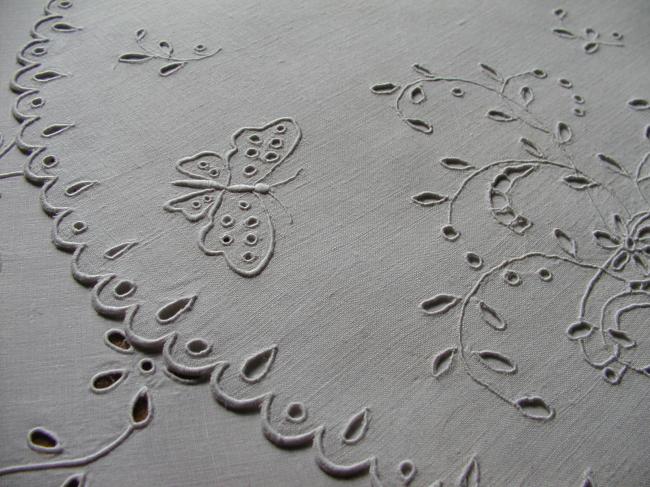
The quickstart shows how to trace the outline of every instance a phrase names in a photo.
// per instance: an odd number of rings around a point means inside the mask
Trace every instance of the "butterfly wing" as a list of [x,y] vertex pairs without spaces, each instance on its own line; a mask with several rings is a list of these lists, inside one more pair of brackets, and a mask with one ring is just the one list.
[[262,127],[250,127],[242,128],[235,132],[231,141],[232,148],[227,155],[228,165],[231,175],[231,184],[251,184],[269,175],[292,154],[301,139],[301,132],[296,122],[291,118],[285,117],[274,120]]
[[223,192],[210,188],[205,188],[201,181],[216,181],[226,186],[229,182],[230,176],[227,163],[223,158],[216,153],[209,151],[205,151],[179,160],[176,165],[176,169],[185,176],[189,176],[189,180],[173,182],[178,186],[188,187],[196,190],[173,198],[164,204],[164,209],[170,212],[181,212],[187,220],[194,222],[202,219],[209,213],[216,210],[221,202]]
[[211,211],[210,222],[199,231],[199,245],[202,251],[208,255],[223,255],[228,266],[239,275],[246,277],[253,277],[262,272],[270,260],[274,251],[275,239],[274,229],[270,214],[264,205],[260,197],[252,193],[236,193],[224,192],[222,204]]

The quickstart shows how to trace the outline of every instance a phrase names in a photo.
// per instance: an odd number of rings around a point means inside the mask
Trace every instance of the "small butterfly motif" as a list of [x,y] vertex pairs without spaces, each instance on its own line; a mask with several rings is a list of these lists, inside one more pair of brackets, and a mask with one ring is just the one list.
[[230,149],[224,157],[213,151],[204,151],[176,162],[176,170],[190,178],[171,182],[175,186],[191,188],[192,192],[174,198],[165,203],[164,209],[170,212],[181,212],[190,223],[207,219],[207,223],[199,230],[198,243],[201,250],[208,256],[223,255],[228,266],[239,275],[246,277],[256,276],[264,270],[273,255],[275,240],[275,231],[271,215],[263,200],[268,196],[281,204],[274,195],[274,188],[291,182],[298,176],[300,170],[287,179],[274,183],[263,182],[294,152],[301,138],[301,130],[293,119],[285,117],[277,119],[262,127],[248,127],[237,130],[232,136]]

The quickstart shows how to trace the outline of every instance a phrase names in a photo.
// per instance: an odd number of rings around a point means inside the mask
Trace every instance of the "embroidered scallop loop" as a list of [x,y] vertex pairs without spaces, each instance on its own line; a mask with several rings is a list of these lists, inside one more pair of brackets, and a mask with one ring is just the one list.
[[168,324],[177,320],[185,313],[191,309],[196,299],[196,295],[191,296],[182,297],[163,306],[157,311],[156,316],[157,321],[161,324]]
[[365,436],[369,427],[370,417],[368,408],[362,408],[360,411],[353,415],[343,427],[341,431],[341,440],[344,444],[353,445],[361,441]]
[[273,345],[260,351],[245,359],[240,370],[240,376],[244,381],[252,384],[261,381],[269,372],[277,354],[277,345]]
[[57,454],[62,452],[63,450],[62,444],[55,433],[42,427],[37,427],[32,429],[28,432],[27,439],[28,445],[31,449],[40,453],[46,453]]

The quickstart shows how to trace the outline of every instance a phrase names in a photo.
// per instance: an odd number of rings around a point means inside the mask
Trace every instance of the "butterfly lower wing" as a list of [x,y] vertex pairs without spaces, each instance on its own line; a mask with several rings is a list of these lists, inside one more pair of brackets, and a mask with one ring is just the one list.
[[232,180],[230,184],[251,184],[267,175],[283,162],[293,153],[301,138],[301,130],[292,118],[284,117],[275,120],[261,127],[249,127],[239,129],[233,136],[231,142],[233,149],[228,153],[227,158]]
[[181,212],[187,220],[194,222],[198,221],[206,216],[215,207],[215,203],[220,199],[220,192],[217,192],[213,189],[204,189],[179,196],[172,199],[165,203],[163,207],[166,211],[172,212]]
[[251,193],[231,193],[225,192],[220,207],[211,212],[210,222],[201,229],[199,235],[199,245],[202,251],[208,255],[223,255],[228,266],[239,275],[246,277],[256,276],[264,270],[271,258],[274,250],[275,240],[275,234],[273,224],[270,215],[259,197]]

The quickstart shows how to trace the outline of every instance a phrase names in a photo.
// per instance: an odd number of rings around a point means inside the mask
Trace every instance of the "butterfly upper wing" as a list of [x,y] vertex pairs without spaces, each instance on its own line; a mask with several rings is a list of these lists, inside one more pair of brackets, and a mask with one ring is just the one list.
[[[190,221],[194,222],[204,218],[206,214],[216,209],[221,202],[222,192],[214,189],[206,189],[200,185],[200,181],[216,181],[224,185],[228,184],[230,176],[226,161],[216,153],[209,151],[205,151],[179,160],[176,165],[176,169],[182,174],[191,178],[185,181],[184,187],[191,187],[194,191],[173,198],[164,204],[164,209],[170,212],[180,212]],[[192,186],[192,180],[196,180],[196,185]]]
[[301,136],[300,128],[292,118],[284,117],[275,120],[262,127],[254,127],[242,128],[235,132],[231,141],[232,149],[227,156],[231,177],[231,184],[252,184],[270,173],[289,157],[299,143]]
[[260,197],[250,193],[234,193],[224,192],[221,205],[212,210],[210,222],[199,231],[199,247],[208,255],[223,255],[228,265],[232,270],[245,277],[252,277],[262,272],[272,257],[275,243],[274,227],[269,214]]

